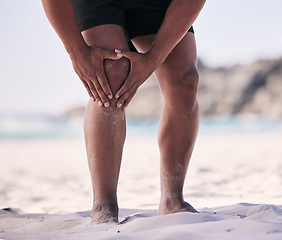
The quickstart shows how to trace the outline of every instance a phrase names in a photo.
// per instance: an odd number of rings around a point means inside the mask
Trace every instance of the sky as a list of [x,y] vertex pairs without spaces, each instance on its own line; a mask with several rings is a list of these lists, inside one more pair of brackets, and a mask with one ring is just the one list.
[[[0,0],[0,29],[1,33],[0,44],[0,116],[13,112],[60,114],[74,107],[86,104],[88,97],[83,85],[73,71],[71,63],[62,44],[47,20],[39,0]],[[197,43],[198,54],[205,64],[212,67],[229,66],[236,64],[246,64],[261,58],[277,58],[282,57],[282,16],[281,12],[282,6],[282,0],[208,0],[194,25]]]

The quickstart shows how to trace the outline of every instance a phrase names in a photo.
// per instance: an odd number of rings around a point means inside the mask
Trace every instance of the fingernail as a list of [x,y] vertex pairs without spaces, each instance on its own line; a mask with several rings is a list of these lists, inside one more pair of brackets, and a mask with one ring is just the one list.
[[109,107],[109,103],[107,101],[104,105],[106,108]]
[[121,53],[121,50],[117,49],[115,49],[116,54],[117,53]]
[[118,99],[119,97],[119,95],[116,95],[115,98]]
[[98,103],[99,106],[103,106],[103,102],[102,104],[101,100],[99,100]]
[[117,107],[120,108],[122,105],[122,103],[118,103]]
[[128,106],[124,106],[123,109],[123,111],[125,111],[127,107]]
[[112,95],[108,95],[108,98],[111,99],[112,99]]
[[117,57],[121,57],[123,55],[121,53],[117,53]]

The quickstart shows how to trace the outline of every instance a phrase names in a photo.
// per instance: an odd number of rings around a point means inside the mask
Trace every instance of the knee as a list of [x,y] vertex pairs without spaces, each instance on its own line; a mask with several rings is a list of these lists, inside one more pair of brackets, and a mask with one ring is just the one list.
[[176,87],[178,90],[178,91],[183,92],[185,96],[189,97],[197,94],[199,81],[199,75],[198,71],[196,67],[192,67],[179,72],[180,73],[176,73],[175,77],[175,81]]
[[106,59],[104,62],[104,70],[113,94],[115,94],[121,86],[127,77],[130,69],[130,63],[128,59],[126,58],[122,58],[117,60]]
[[172,99],[174,105],[184,108],[190,109],[194,108],[197,103],[197,99],[199,80],[199,74],[197,69],[196,66],[195,66],[176,73],[173,77],[173,87],[171,87],[172,91],[169,97]]

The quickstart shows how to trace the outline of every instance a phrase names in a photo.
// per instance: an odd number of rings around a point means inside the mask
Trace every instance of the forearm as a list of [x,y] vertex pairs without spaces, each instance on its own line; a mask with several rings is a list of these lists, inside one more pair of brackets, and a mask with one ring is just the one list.
[[200,12],[206,0],[173,0],[170,5],[168,9],[162,24],[154,40],[150,49],[149,53],[155,60],[157,66],[162,63],[173,49],[181,40],[185,35],[188,30],[192,25],[196,19]]
[[62,41],[67,51],[71,55],[77,53],[75,52],[80,52],[85,49],[87,49],[87,45],[83,39],[77,24],[72,4],[71,0],[42,0],[42,4],[47,17],[56,32]]

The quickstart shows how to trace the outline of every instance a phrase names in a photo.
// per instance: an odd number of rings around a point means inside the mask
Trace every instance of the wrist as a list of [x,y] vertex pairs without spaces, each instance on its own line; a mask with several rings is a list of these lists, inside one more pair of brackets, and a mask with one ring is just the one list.
[[69,47],[65,47],[67,52],[69,55],[71,59],[72,60],[78,57],[78,56],[82,56],[86,54],[89,50],[89,46],[85,44],[84,44],[77,46],[78,45],[74,45]]
[[166,58],[167,57],[163,55],[161,51],[157,51],[157,50],[152,48],[145,54],[147,54],[149,58],[153,63],[155,67],[156,68],[164,62]]

